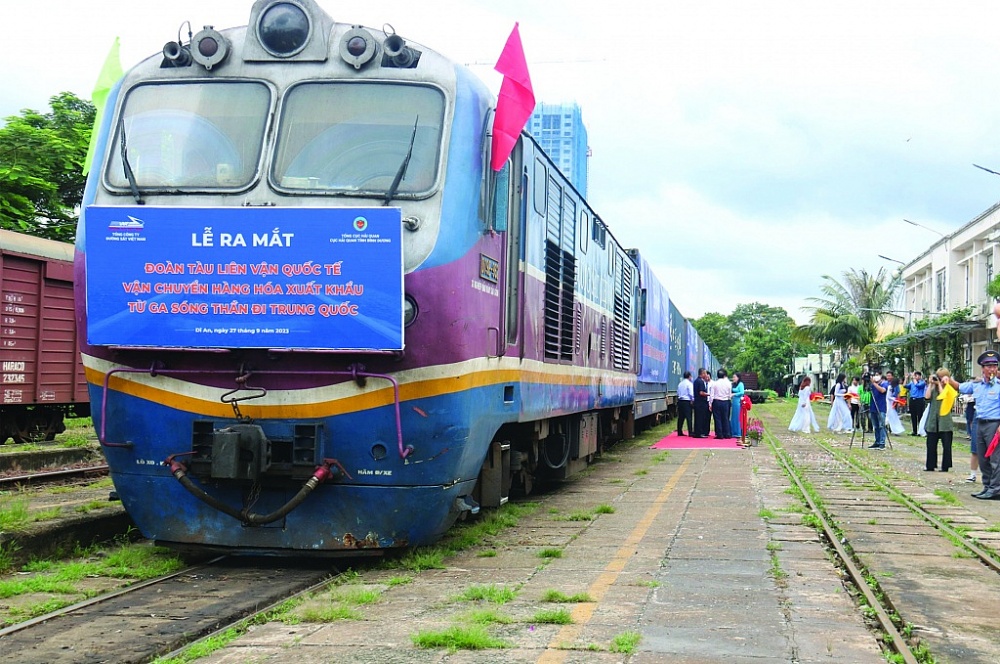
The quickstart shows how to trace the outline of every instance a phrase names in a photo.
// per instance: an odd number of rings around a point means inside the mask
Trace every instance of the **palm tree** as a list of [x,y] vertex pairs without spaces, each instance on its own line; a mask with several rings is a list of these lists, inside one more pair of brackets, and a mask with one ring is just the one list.
[[867,348],[878,340],[880,326],[902,282],[901,275],[889,273],[883,267],[875,274],[853,268],[843,273],[843,283],[827,275],[823,276],[824,282],[820,289],[825,297],[808,298],[817,305],[802,309],[812,312],[810,323],[796,328],[793,338],[831,344],[845,352],[853,350],[865,353]]

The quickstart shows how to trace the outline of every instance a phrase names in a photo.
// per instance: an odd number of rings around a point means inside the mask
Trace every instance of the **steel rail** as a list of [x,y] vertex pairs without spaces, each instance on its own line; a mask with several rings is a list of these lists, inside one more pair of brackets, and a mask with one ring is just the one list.
[[126,586],[110,592],[93,597],[17,624],[0,629],[0,638],[59,617],[102,603],[123,595],[190,573],[194,570],[210,566],[227,558],[229,556],[220,556],[205,562],[165,575]]
[[48,471],[23,475],[0,477],[0,486],[20,484],[25,484],[35,482],[47,482],[52,480],[70,478],[76,476],[85,476],[89,474],[102,474],[108,472],[108,466],[105,464],[100,465],[54,471]]
[[913,513],[922,518],[936,528],[944,532],[979,558],[981,562],[996,572],[1000,574],[1000,562],[996,557],[996,553],[981,548],[970,538],[952,527],[940,517],[925,509],[921,504],[883,480],[851,458],[820,441],[815,441],[832,456],[845,463],[874,484],[880,489],[906,505]]
[[841,542],[824,511],[816,504],[805,487],[794,466],[786,457],[786,452],[774,442],[773,435],[766,431],[768,443],[780,464],[784,467],[785,471],[798,488],[813,514],[818,518],[826,538],[835,551],[854,584],[863,594],[868,604],[873,610],[882,629],[891,639],[893,648],[902,658],[905,664],[920,664],[912,652],[883,606],[884,600],[880,601],[868,584],[861,570],[856,564]]
[[235,626],[248,624],[257,616],[271,612],[286,603],[327,587],[339,577],[343,576],[344,572],[339,572],[324,579],[283,599],[277,601],[265,607],[230,624],[221,626],[217,629],[172,651],[157,656],[156,660],[172,660],[180,657],[188,650],[202,643],[221,635]]

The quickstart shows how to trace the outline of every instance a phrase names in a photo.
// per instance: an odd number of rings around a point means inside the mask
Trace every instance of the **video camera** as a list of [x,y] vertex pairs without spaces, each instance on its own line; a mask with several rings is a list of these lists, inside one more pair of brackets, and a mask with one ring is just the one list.
[[871,376],[869,372],[864,372],[861,377],[861,379],[862,383],[867,384],[871,382]]

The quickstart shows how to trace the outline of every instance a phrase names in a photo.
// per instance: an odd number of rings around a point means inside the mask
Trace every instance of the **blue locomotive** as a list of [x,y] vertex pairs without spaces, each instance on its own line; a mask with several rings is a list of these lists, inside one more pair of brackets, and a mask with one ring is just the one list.
[[637,419],[664,413],[693,341],[702,365],[714,362],[638,254],[628,252],[528,135],[523,133],[502,170],[489,169],[493,97],[466,68],[398,35],[334,21],[312,0],[257,0],[247,26],[219,31],[209,27],[133,67],[111,91],[97,142],[97,160],[88,181],[76,246],[77,321],[94,419],[118,494],[144,536],[166,543],[263,554],[377,551],[434,542],[459,518],[484,506],[500,506],[513,491],[527,493],[540,481],[564,478],[581,469],[610,442],[631,436]]

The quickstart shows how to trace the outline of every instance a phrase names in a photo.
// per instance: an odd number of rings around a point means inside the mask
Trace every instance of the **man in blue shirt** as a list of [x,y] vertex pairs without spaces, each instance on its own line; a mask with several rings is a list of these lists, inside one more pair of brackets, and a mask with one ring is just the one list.
[[925,396],[927,383],[923,378],[920,371],[914,371],[911,375],[911,380],[904,385],[907,388],[909,397],[908,404],[908,409],[910,414],[912,427],[912,436],[918,436],[917,430],[926,405]]
[[870,409],[870,416],[876,441],[868,448],[873,449],[885,449],[886,437],[886,418],[887,404],[886,396],[890,385],[889,381],[882,378],[878,371],[871,376],[870,383],[872,398]]
[[[1000,455],[994,454],[993,458],[984,456],[1000,424],[1000,383],[997,378],[998,364],[1000,360],[1000,354],[993,350],[987,350],[979,356],[977,362],[982,368],[983,378],[960,383],[949,377],[947,381],[960,393],[974,395],[976,402],[975,428],[976,448],[984,489],[972,496],[986,500],[1000,500]],[[991,458],[996,459],[991,464]]]

